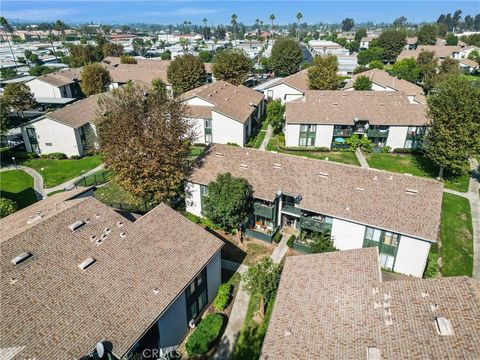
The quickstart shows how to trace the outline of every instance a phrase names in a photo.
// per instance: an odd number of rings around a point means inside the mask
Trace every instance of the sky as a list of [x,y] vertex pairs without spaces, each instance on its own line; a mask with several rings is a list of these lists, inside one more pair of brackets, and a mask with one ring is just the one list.
[[312,0],[308,1],[264,0],[251,1],[247,0],[228,1],[150,0],[145,1],[129,0],[87,0],[77,1],[71,0],[37,1],[17,0],[1,0],[0,14],[10,20],[21,20],[37,22],[53,21],[59,19],[71,24],[90,22],[108,24],[147,23],[170,24],[179,24],[186,20],[201,25],[203,18],[207,18],[209,24],[230,23],[230,18],[233,13],[237,14],[239,23],[253,24],[256,18],[268,23],[270,14],[275,14],[277,23],[285,24],[296,21],[295,16],[299,11],[303,13],[303,21],[310,23],[323,22],[327,23],[340,22],[343,18],[352,17],[357,23],[371,21],[375,23],[390,22],[400,16],[405,16],[412,22],[435,21],[441,13],[453,12],[458,9],[463,10],[463,16],[480,13],[480,0],[457,1],[437,0],[418,1],[408,0],[401,1],[389,0],[365,1],[356,0],[346,1],[332,1]]

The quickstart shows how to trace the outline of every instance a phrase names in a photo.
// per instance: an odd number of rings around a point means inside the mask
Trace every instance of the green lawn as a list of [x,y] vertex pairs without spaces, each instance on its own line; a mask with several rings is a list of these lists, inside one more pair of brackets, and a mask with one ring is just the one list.
[[205,149],[205,147],[201,146],[191,146],[190,152],[189,156],[193,158],[196,158],[202,154]]
[[[420,155],[406,155],[378,153],[371,154],[365,154],[367,160],[370,166],[374,168],[384,170],[401,173],[408,173],[416,176],[432,178],[436,178],[438,175],[438,167],[433,164],[430,160]],[[464,192],[468,191],[468,186],[470,177],[467,171],[465,174],[457,177],[450,176],[448,173],[445,173],[445,179],[444,184],[446,188],[458,191]]]
[[16,202],[19,209],[23,208],[36,202],[37,198],[33,189],[34,183],[34,179],[24,171],[16,170],[12,170],[10,171],[5,171],[0,173],[0,196],[10,199]]
[[110,170],[105,169],[101,169],[101,170],[94,172],[94,173],[87,176],[76,182],[76,185],[85,187],[97,185],[96,186],[103,184],[107,182],[111,179],[111,174]]
[[144,212],[145,208],[145,204],[143,200],[137,198],[132,195],[124,190],[114,182],[113,181],[109,182],[109,183],[99,187],[97,189],[94,193],[94,197],[100,201],[108,205],[113,207],[130,211],[135,212]]
[[[62,160],[40,159],[33,159],[24,161],[22,164],[32,168],[41,174],[44,179],[44,185],[46,188],[55,186],[72,179],[85,173],[101,164],[102,162],[100,155],[93,155],[95,156],[84,157],[80,159],[66,159]],[[40,170],[44,167],[44,171]]]
[[471,276],[473,267],[473,236],[472,221],[469,201],[462,197],[451,194],[444,193],[443,198],[441,222],[441,249],[442,265],[441,272],[443,276],[453,276],[464,275]]

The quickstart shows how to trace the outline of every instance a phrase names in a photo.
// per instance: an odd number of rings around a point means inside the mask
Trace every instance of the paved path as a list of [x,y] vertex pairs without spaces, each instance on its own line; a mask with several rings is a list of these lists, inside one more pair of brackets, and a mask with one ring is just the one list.
[[273,129],[270,124],[269,124],[266,131],[266,135],[262,143],[259,148],[260,150],[265,151],[268,143],[271,138],[271,137],[273,133]]
[[95,168],[81,175],[56,186],[45,189],[46,192],[48,193],[60,190],[65,190],[65,189],[69,190],[74,187],[76,182],[83,179],[83,178],[96,172],[103,169],[105,164],[101,164]]
[[43,187],[43,179],[40,173],[29,167],[18,165],[15,167],[14,165],[10,165],[1,168],[0,171],[19,170],[23,171],[27,173],[34,178],[34,189],[37,199],[37,200],[41,200],[47,196],[45,191]]
[[355,152],[355,154],[358,160],[359,161],[362,168],[370,168],[370,167],[366,159],[360,149],[361,148],[357,148]]
[[271,256],[271,260],[272,259],[274,263],[279,264],[282,260],[288,250],[287,242],[289,237],[292,235],[290,234],[284,234],[281,240],[278,245],[274,250]]

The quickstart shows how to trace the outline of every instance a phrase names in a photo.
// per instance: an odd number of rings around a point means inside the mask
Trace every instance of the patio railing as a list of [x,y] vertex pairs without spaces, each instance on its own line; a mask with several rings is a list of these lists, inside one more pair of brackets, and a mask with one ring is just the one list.
[[271,233],[267,233],[260,230],[252,229],[248,229],[248,227],[245,231],[245,235],[260,240],[270,243],[272,243],[274,237],[279,230],[281,228],[278,226],[273,229]]

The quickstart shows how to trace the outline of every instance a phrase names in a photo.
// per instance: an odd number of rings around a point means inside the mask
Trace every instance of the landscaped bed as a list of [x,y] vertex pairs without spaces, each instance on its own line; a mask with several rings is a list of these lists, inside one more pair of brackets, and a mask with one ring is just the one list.
[[[431,178],[437,178],[439,170],[430,160],[420,155],[402,154],[373,153],[371,154],[365,154],[367,161],[372,168],[401,173],[407,173],[416,176]],[[464,192],[468,191],[469,175],[467,171],[463,175],[456,177],[451,176],[447,173],[444,174],[445,180],[444,184],[446,188],[458,191]]]
[[462,197],[452,194],[444,193],[443,198],[441,222],[441,242],[440,253],[442,260],[441,272],[443,276],[455,276],[462,275],[471,276],[473,267],[473,235],[471,212],[469,201]]
[[132,212],[138,213],[142,213],[146,212],[145,205],[149,206],[142,200],[136,198],[124,190],[113,181],[108,183],[97,188],[94,193],[94,197],[105,204],[112,207]]
[[34,185],[34,179],[30,175],[23,171],[19,170],[10,170],[8,171],[4,171],[0,173],[0,188],[1,196],[12,200],[16,202],[18,209],[23,208],[36,202],[37,198],[33,187]]

